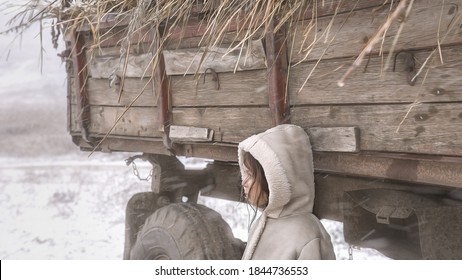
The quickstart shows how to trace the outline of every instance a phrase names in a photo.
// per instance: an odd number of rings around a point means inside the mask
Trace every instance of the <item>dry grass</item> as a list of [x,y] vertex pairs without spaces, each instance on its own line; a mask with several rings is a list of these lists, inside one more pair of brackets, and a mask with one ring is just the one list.
[[[90,0],[84,1],[74,0],[31,0],[21,5],[12,1],[0,8],[0,11],[7,10],[14,15],[10,21],[12,27],[0,33],[19,32],[37,21],[51,20],[50,26],[54,44],[60,35],[84,28],[90,30],[94,42],[90,49],[98,49],[100,44],[113,36],[114,28],[100,28],[102,23],[109,19],[116,25],[122,23],[127,25],[125,35],[120,41],[120,64],[126,69],[128,56],[134,36],[144,37],[149,35],[155,38],[151,46],[154,55],[150,65],[155,65],[160,51],[174,31],[181,30],[192,20],[199,21],[198,25],[204,30],[200,45],[210,48],[220,46],[229,30],[235,30],[234,42],[229,46],[228,53],[241,49],[241,55],[248,56],[251,52],[251,48],[247,48],[247,53],[242,53],[244,47],[249,46],[249,39],[262,38],[269,29],[273,22],[276,21],[274,32],[288,27],[289,36],[300,31],[305,39],[298,50],[290,49],[291,54],[298,52],[303,54],[302,62],[308,57],[316,44],[324,41],[326,51],[341,29],[331,30],[339,8],[345,5],[345,0],[332,1],[320,0],[289,0],[285,1],[275,0],[179,0]],[[339,86],[343,85],[348,76],[355,70],[381,41],[383,45],[385,35],[393,22],[399,21],[399,28],[393,39],[383,70],[388,68],[401,32],[412,9],[414,0],[389,1],[384,0],[383,5],[390,4],[389,16],[370,38],[356,59],[338,82]],[[314,32],[317,28],[318,11],[329,6],[334,11],[331,21],[322,33]],[[445,36],[438,29],[437,39],[439,55],[442,63],[441,43]],[[297,30],[295,22],[302,20],[306,23],[302,29]],[[305,83],[309,79],[312,73],[308,73]],[[318,58],[318,63],[322,60],[323,54]],[[380,54],[384,53],[381,45]],[[203,59],[208,54],[206,50]]]
[[[100,44],[114,36],[114,28],[100,28],[104,21],[109,19],[116,24],[127,24],[125,36],[120,40],[120,64],[126,69],[130,49],[135,36],[143,37],[148,36],[155,38],[151,45],[153,56],[150,65],[156,65],[160,51],[174,31],[181,30],[192,20],[198,21],[198,24],[204,31],[199,45],[207,47],[201,59],[207,57],[207,49],[220,46],[229,30],[235,30],[234,43],[230,44],[228,53],[239,50],[241,55],[247,56],[252,52],[250,47],[243,53],[244,47],[250,46],[249,41],[264,36],[275,21],[274,32],[289,26],[289,36],[301,31],[305,39],[299,50],[290,50],[291,54],[298,52],[304,54],[303,61],[308,57],[315,46],[323,40],[326,52],[340,30],[331,30],[340,7],[345,5],[345,1],[306,0],[263,0],[259,1],[249,0],[129,0],[120,1],[110,0],[67,1],[63,0],[31,0],[23,5],[16,5],[15,14],[11,21],[13,27],[3,32],[20,31],[36,21],[42,22],[46,19],[51,19],[51,31],[54,43],[61,34],[71,34],[76,30],[84,28],[90,30],[94,42],[90,49],[98,49]],[[390,15],[367,43],[356,59],[338,82],[339,87],[343,85],[348,76],[356,69],[379,42],[383,42],[386,33],[393,22],[400,21],[400,26],[390,50],[384,68],[388,66],[401,31],[412,8],[413,0],[390,1],[384,0],[384,4],[390,4]],[[318,11],[329,5],[334,12],[331,21],[320,35],[317,31]],[[123,90],[124,77],[116,77],[114,72],[113,79],[120,79],[119,101]],[[301,19],[305,19],[305,26],[298,31],[295,26]],[[316,67],[308,75],[302,87],[306,84]],[[317,65],[323,58],[324,53],[318,59]],[[440,45],[440,34],[438,34],[438,45]]]

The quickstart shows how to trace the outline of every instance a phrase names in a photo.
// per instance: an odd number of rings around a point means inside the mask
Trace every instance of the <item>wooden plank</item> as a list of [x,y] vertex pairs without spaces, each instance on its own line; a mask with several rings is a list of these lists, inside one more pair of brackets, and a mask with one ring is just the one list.
[[88,66],[89,76],[93,78],[103,78],[107,79],[115,75],[119,77],[148,77],[152,75],[153,57],[151,53],[144,53],[142,54],[137,54],[129,55],[126,67],[125,66],[125,56],[121,60],[120,56],[96,56],[90,61]]
[[[169,127],[172,123],[171,116],[171,111],[172,107],[171,100],[171,94],[169,82],[169,79],[166,73],[164,59],[162,53],[160,53],[157,61],[155,66],[154,77],[155,91],[157,95],[157,114],[156,119],[159,123],[158,130],[163,133],[164,139],[168,140],[168,135]],[[159,50],[154,50],[155,52]]]
[[214,107],[210,108],[174,108],[173,113],[173,124],[176,125],[202,127],[206,127],[215,131],[215,141],[229,143],[237,143],[243,140],[249,136],[256,133],[261,132],[271,127],[271,122],[269,108],[225,108]]
[[182,76],[172,76],[171,81],[172,99],[173,105],[177,107],[206,106],[268,106],[267,87],[267,77],[266,70],[252,70],[233,73],[218,73],[220,86],[218,90],[215,83],[211,77],[206,76],[204,81],[202,77],[195,79],[192,75]]
[[312,3],[316,6],[316,12],[311,9],[305,12],[305,19],[311,19],[314,13],[318,18],[324,17],[331,16],[335,14],[339,14],[348,13],[352,11],[357,10],[375,8],[381,7],[387,4],[387,1],[379,0],[363,0],[353,1],[331,0],[324,0],[324,1]]
[[[149,106],[153,107],[157,106],[156,102],[157,98],[153,89],[154,81],[148,78],[141,79],[137,78],[126,78],[124,81],[124,89],[119,103],[118,100],[120,88],[115,85],[111,86],[109,80],[105,79],[99,79],[89,78],[87,81],[87,89],[89,92],[89,101],[91,105],[121,106],[127,106],[137,99],[133,104],[133,106]],[[75,99],[73,99],[71,104],[75,104]],[[136,99],[140,92],[142,94]]]
[[462,155],[462,132],[460,128],[462,124],[462,103],[434,103],[432,104],[410,105],[379,105],[343,106],[322,106],[296,107],[292,109],[292,123],[305,127],[352,126],[358,126],[361,132],[360,146],[362,150],[446,155]]
[[73,31],[70,35],[71,48],[72,50],[71,54],[72,58],[73,74],[75,77],[73,80],[74,91],[76,99],[76,105],[75,110],[78,114],[77,118],[79,127],[82,134],[82,137],[85,141],[90,142],[89,135],[89,125],[91,121],[90,107],[89,100],[89,92],[87,91],[85,83],[86,83],[87,73],[85,54],[85,46],[83,36],[78,33]]
[[[410,186],[418,187],[419,191],[425,191],[427,185],[433,185],[462,188],[462,157],[442,158],[434,157],[432,159],[415,155],[413,159],[404,159],[392,158],[393,154],[374,155],[345,153],[319,152],[315,151],[313,156],[315,172],[327,174],[341,174],[351,176],[360,176],[377,183],[384,179],[401,181]],[[127,137],[111,136],[99,147],[106,151],[140,152],[158,154],[171,154],[164,146],[160,138]],[[173,145],[177,155],[213,159],[221,161],[237,162],[237,145],[223,145],[219,143],[212,143],[208,144],[180,145]],[[87,143],[81,140],[80,147],[92,149]],[[337,184],[336,188],[341,189],[343,184]],[[322,174],[323,179],[329,177]]]
[[[166,71],[168,75],[179,75],[200,73],[204,73],[207,69],[211,68],[216,72],[230,72],[266,68],[265,59],[265,53],[262,44],[260,40],[252,41],[251,47],[236,50],[228,53],[228,47],[213,47],[208,50],[204,48],[192,49],[164,50],[163,52],[166,62]],[[130,53],[128,59],[126,68],[124,68],[125,56],[121,59],[119,54],[109,55],[94,55],[88,66],[89,74],[92,78],[108,78],[115,74],[120,77],[124,75],[126,77],[150,77],[152,73],[151,69],[153,61],[153,54],[149,52],[147,53]],[[112,53],[109,50],[104,53]]]
[[312,127],[307,129],[308,134],[312,143],[312,149],[315,151],[326,151],[349,152],[359,152],[359,129],[356,127],[330,127],[326,128],[320,127]]
[[[424,81],[425,69],[414,86],[407,85],[405,67],[401,58],[397,58],[396,73],[390,69],[381,76],[382,59],[378,57],[371,58],[365,74],[361,70],[353,73],[344,87],[340,89],[335,83],[344,72],[334,70],[349,64],[347,59],[322,61],[317,67],[307,85],[299,91],[313,65],[303,63],[291,69],[289,85],[291,105],[312,104],[330,104],[389,103],[412,102],[418,99],[422,102],[435,102],[462,101],[462,80],[458,78],[462,76],[462,49],[458,47],[443,48],[443,54],[445,63],[441,65],[437,55]],[[266,94],[266,71],[258,70],[234,73],[219,73],[220,89],[216,89],[215,83],[208,76],[204,84],[202,79],[194,79],[193,75],[171,77],[171,87],[174,106],[231,106],[262,105],[269,104]],[[88,78],[87,83],[87,89],[90,93],[89,102],[93,105],[128,105],[140,92],[145,87],[145,91],[137,102],[136,106],[155,106],[156,102],[151,83],[145,86],[150,79],[126,78],[121,103],[117,104],[118,87],[109,87],[109,80]],[[423,51],[415,53],[416,61],[423,62],[431,52]],[[72,104],[77,104],[73,95]]]
[[200,128],[196,127],[184,126],[171,125],[169,135],[170,139],[174,142],[180,143],[189,142],[209,142],[213,140],[214,131],[207,128]]
[[73,111],[72,106],[77,104],[74,88],[75,87],[74,82],[75,78],[73,77],[72,70],[73,68],[70,62],[66,62],[66,68],[68,72],[66,80],[67,80],[67,84],[66,103],[66,118],[67,132],[69,133],[71,132],[72,124],[72,116],[73,118],[72,109]]
[[[308,21],[302,22],[297,26],[292,50],[291,62],[298,62],[305,59],[310,61],[315,60],[357,56],[367,42],[379,28],[386,19],[390,11],[388,5],[379,11],[374,8],[360,10],[331,17],[319,18],[309,33],[305,32],[307,26],[313,24]],[[411,13],[405,24],[395,48],[397,50],[436,47],[438,40],[438,26],[440,26],[440,42],[442,46],[460,43],[462,42],[461,30],[457,23],[462,13],[462,9],[458,9],[462,4],[461,0],[447,2],[427,0],[414,1]],[[375,46],[373,53],[377,54],[381,47],[386,53],[392,44],[399,27],[399,23],[394,23],[387,32],[382,44]],[[307,49],[312,42],[316,42],[312,48]],[[455,28],[447,28],[454,24]],[[306,53],[310,55],[305,58]]]
[[[121,53],[121,49],[120,44],[119,46],[101,47],[93,46],[89,47],[86,51],[86,55],[87,61],[89,61],[96,57],[101,57],[99,56],[108,57],[112,56],[116,57],[119,57]],[[132,55],[138,55],[148,53],[151,51],[152,47],[152,43],[142,43],[138,44],[131,44],[129,49],[128,52]]]
[[[267,86],[266,81],[266,70],[254,70],[250,71],[233,73],[219,73],[220,89],[216,90],[216,84],[208,76],[204,84],[203,79],[196,80],[193,75],[181,76],[174,76],[170,77],[170,89],[172,93],[172,102],[175,107],[210,106],[237,106],[260,105],[268,106],[268,99],[266,93]],[[119,90],[117,86],[110,87],[108,79],[97,79],[89,78],[87,81],[87,88],[90,93],[89,100],[91,105],[125,106],[131,103],[142,90],[144,91],[133,106],[156,106],[156,102],[157,98],[153,89],[153,82],[148,78],[141,79],[137,78],[126,78],[124,82],[124,91],[121,97],[120,103],[117,102]],[[73,96],[72,104],[76,104],[75,96]]]
[[163,52],[166,63],[166,71],[168,75],[180,75],[201,73],[205,73],[208,68],[212,69],[216,72],[230,72],[259,69],[266,69],[265,52],[261,40],[249,40],[249,44],[242,48],[238,48],[234,51],[230,51],[229,47],[208,47],[210,48],[201,47],[197,49],[184,49],[164,50]]
[[[128,109],[122,118],[112,131],[111,135],[113,135],[147,137],[160,137],[163,135],[158,130],[160,124],[157,118],[157,108],[153,107],[133,107]],[[91,106],[90,110],[92,121],[89,127],[89,132],[96,136],[103,136],[108,132],[125,110],[125,108],[120,107]],[[76,124],[77,117],[75,114],[76,110],[72,110],[73,114],[71,132],[81,131]]]
[[402,159],[386,157],[386,155],[378,156],[344,153],[345,154],[331,153],[317,153],[314,157],[315,171],[366,177],[399,180],[404,182],[445,186],[462,188],[462,162],[460,157],[458,158],[459,162],[447,162],[434,158],[433,160],[427,159]]
[[[87,31],[82,32],[85,34],[88,34],[88,39],[86,43],[92,48],[104,48],[109,47],[120,46],[121,42],[127,38],[128,26],[122,22],[120,24],[112,25],[106,25],[110,28],[104,28],[99,30],[97,36],[93,36],[93,34]],[[145,26],[139,29],[130,36],[130,43],[133,45],[145,43],[152,43],[153,37],[152,30],[152,26],[148,25],[150,26]]]
[[[296,107],[292,109],[292,123],[299,125],[306,128],[310,127],[355,126],[361,130],[360,145],[362,151],[376,151],[447,155],[462,155],[462,104],[435,103],[415,106],[410,110],[410,105],[389,105],[375,106],[371,105],[353,106],[326,106]],[[261,132],[271,127],[271,121],[269,117],[269,108],[250,107],[242,108],[227,108],[214,107],[210,108],[173,108],[173,125],[204,127],[214,130],[216,134],[215,141],[229,143],[238,143],[253,134]],[[129,136],[136,136],[159,137],[159,133],[154,131],[158,126],[155,108],[147,107],[134,107],[129,109],[126,115],[117,126],[113,134]],[[90,128],[90,132],[102,134],[106,133],[124,109],[115,107],[92,106],[91,113],[92,122]],[[74,114],[73,121],[77,119]]]
[[[291,105],[310,104],[360,104],[413,102],[417,100],[421,102],[437,102],[462,101],[462,75],[462,48],[458,46],[441,49],[445,64],[441,64],[437,51],[435,52],[433,58],[429,60],[427,66],[418,77],[414,86],[409,85],[407,81],[407,74],[403,56],[397,55],[395,73],[392,68],[382,73],[383,62],[382,57],[375,56],[371,58],[364,73],[364,67],[359,68],[350,75],[344,87],[338,88],[337,83],[349,65],[349,59],[327,60],[321,61],[304,87],[302,87],[315,64],[304,63],[292,68],[290,72],[289,88]],[[418,67],[420,67],[429,56],[431,52],[427,51],[414,52]]]
[[269,104],[273,126],[281,124],[290,123],[289,95],[287,86],[288,70],[287,45],[286,39],[287,39],[285,27],[284,27],[275,32],[275,26],[279,23],[275,18],[270,23],[268,31],[265,36],[268,68],[268,93]]
[[[268,108],[185,108],[177,109],[173,108],[173,124],[183,126],[206,127],[215,131],[215,141],[236,143],[257,132],[263,131],[271,127]],[[128,110],[124,116],[114,129],[111,135],[150,137],[161,137],[162,135],[157,129],[159,125],[157,117],[157,108],[145,107],[133,107]],[[91,112],[92,122],[90,126],[90,132],[97,135],[105,135],[114,124],[118,117],[124,112],[124,108],[120,107],[91,106]],[[80,131],[76,123],[76,114],[73,118],[72,132]]]

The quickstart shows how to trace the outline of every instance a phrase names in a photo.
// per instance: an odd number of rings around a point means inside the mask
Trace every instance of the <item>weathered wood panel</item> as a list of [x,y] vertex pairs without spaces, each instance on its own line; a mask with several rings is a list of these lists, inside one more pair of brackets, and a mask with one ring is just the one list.
[[119,77],[148,77],[152,76],[153,61],[153,57],[151,53],[145,53],[141,54],[130,54],[126,61],[125,57],[115,56],[95,56],[89,63],[88,68],[89,76],[93,78],[109,78],[115,75]]
[[[313,127],[344,126],[357,126],[360,130],[360,147],[362,151],[376,151],[447,155],[462,156],[462,103],[437,103],[417,105],[410,109],[410,105],[390,105],[374,106],[370,105],[354,106],[324,106],[296,107],[292,109],[292,122],[305,128]],[[232,143],[238,143],[253,134],[261,132],[272,126],[269,116],[269,108],[250,107],[242,108],[214,108],[173,108],[173,124],[177,125],[209,128],[215,131],[214,141]],[[149,107],[134,107],[129,109],[127,113],[116,127],[112,134],[132,136],[161,137],[157,129],[157,109]],[[92,122],[90,128],[91,133],[106,134],[124,109],[120,107],[110,107],[92,106],[91,111]],[[73,127],[72,131],[76,131],[76,116],[73,114]]]
[[[236,143],[255,133],[263,131],[271,127],[268,108],[182,108],[173,110],[173,125],[202,127],[211,129],[215,131],[214,141]],[[157,108],[147,107],[132,107],[124,115],[112,131],[111,135],[150,137],[161,137],[162,135],[157,129],[159,126],[157,118]],[[90,133],[101,135],[105,135],[111,128],[124,111],[126,109],[119,107],[91,106],[91,112],[92,122],[90,126]],[[72,123],[72,132],[79,131],[76,120],[76,116],[74,113]]]
[[348,152],[359,152],[359,129],[356,127],[332,127],[328,128],[312,127],[313,128],[308,128],[307,132],[310,137],[312,148],[315,151],[325,151]]
[[[343,57],[357,56],[367,42],[385,21],[390,12],[389,5],[385,5],[381,10],[374,8],[358,10],[351,13],[340,14],[335,16],[318,18],[315,25],[308,34],[305,34],[306,26],[310,24],[309,20],[301,23],[297,26],[291,59],[292,62],[298,62],[305,59],[309,60],[328,59]],[[414,2],[410,15],[406,22],[395,48],[396,50],[407,49],[427,48],[436,46],[438,41],[438,34],[442,46],[462,42],[462,30],[459,25],[462,12],[458,7],[462,6],[462,0],[446,1],[421,0]],[[375,46],[373,53],[379,53],[381,46],[386,53],[392,44],[400,24],[394,22],[384,37],[383,44]],[[314,42],[316,42],[306,58],[308,46]]]
[[[120,56],[121,52],[121,48],[119,44],[118,46],[100,47],[96,46],[90,47],[86,50],[86,55],[87,61],[90,61],[92,58],[100,56],[113,56],[115,57]],[[133,55],[138,55],[142,54],[149,53],[152,51],[152,42],[148,43],[144,43],[134,44],[130,45],[128,52],[129,53]]]
[[[113,129],[110,135],[149,137],[161,137],[162,135],[158,130],[159,125],[158,121],[157,108],[151,107],[133,107],[128,109],[124,115]],[[113,126],[126,109],[122,107],[92,106],[90,110],[92,121],[89,128],[90,134],[97,136],[104,136]],[[76,132],[80,130],[77,125],[77,115],[74,113],[72,119],[72,123],[71,132]],[[77,112],[73,109],[72,112]]]
[[[267,77],[266,70],[252,70],[254,71],[218,73],[220,89],[216,89],[216,81],[213,81],[211,75],[207,74],[205,78],[205,84],[203,77],[195,80],[194,75],[180,76],[174,76],[170,77],[170,89],[172,93],[172,104],[177,107],[192,106],[238,106],[259,105],[268,106],[267,87]],[[124,91],[121,97],[120,103],[117,102],[119,91],[119,86],[110,86],[109,80],[105,79],[97,79],[89,78],[87,81],[87,86],[90,93],[90,104],[95,105],[125,106],[131,103],[144,88],[143,92],[139,98],[134,104],[134,106],[156,106],[156,102],[157,98],[153,90],[153,82],[148,78],[141,79],[137,78],[126,78],[124,81]],[[73,94],[72,104],[76,104],[75,96]]]
[[261,40],[248,40],[249,44],[245,47],[230,51],[228,47],[213,47],[207,48],[203,47],[196,49],[187,49],[165,50],[163,52],[166,63],[166,71],[168,75],[179,75],[201,73],[205,73],[208,69],[212,69],[216,72],[229,72],[259,69],[266,69],[266,59],[265,52]]
[[360,146],[361,150],[366,150],[431,154],[462,155],[462,103],[456,103],[450,104],[442,103],[414,105],[411,109],[411,105],[392,105],[332,106],[322,106],[296,107],[292,109],[292,123],[305,127],[322,126],[358,126],[361,134]]
[[[216,72],[230,72],[266,68],[266,61],[264,49],[260,40],[255,40],[249,45],[241,49],[240,48],[228,53],[228,47],[213,47],[209,49],[201,48],[191,49],[163,50],[166,64],[166,71],[168,75],[179,75],[200,73],[204,73],[208,69],[212,69]],[[127,59],[119,54],[109,55],[115,51],[111,49],[102,52],[107,55],[102,55],[88,54],[88,57],[94,56],[89,61],[88,69],[90,77],[95,78],[108,78],[114,75],[129,77],[148,77],[152,76],[153,58],[152,52],[142,53],[130,53]]]
[[231,72],[218,74],[219,89],[217,89],[217,81],[213,81],[210,74],[205,75],[205,83],[203,76],[196,80],[192,75],[184,76],[171,76],[172,105],[176,107],[191,106],[240,106],[257,105],[268,106],[267,87],[267,75],[266,70],[254,70],[232,73]]
[[214,131],[207,128],[200,128],[196,127],[184,126],[171,125],[170,127],[169,136],[173,143],[202,142],[211,142],[213,139],[213,135]]
[[214,139],[215,141],[237,143],[251,135],[265,130],[271,127],[271,121],[269,108],[174,108],[173,113],[173,124],[177,125],[203,127],[213,129],[215,133]]
[[[421,102],[437,102],[462,101],[462,48],[458,47],[443,48],[444,65],[440,63],[439,57],[435,51],[433,58],[419,76],[414,86],[408,85],[406,67],[403,57],[398,54],[395,72],[390,69],[381,75],[382,57],[375,57],[370,59],[365,74],[362,68],[352,74],[344,87],[339,88],[336,83],[343,73],[340,69],[345,69],[348,64],[348,59],[322,61],[316,68],[313,75],[305,86],[301,88],[314,64],[303,63],[291,69],[289,85],[291,105],[312,104],[409,103],[417,100]],[[219,91],[211,75],[207,73],[204,84],[203,76],[195,79],[193,75],[171,77],[171,87],[174,106],[230,106],[263,105],[268,104],[266,83],[267,77],[266,69],[232,73],[219,73]],[[152,80],[148,85],[149,79],[126,78],[124,82],[124,90],[120,104],[117,103],[119,89],[117,85],[110,88],[109,80],[88,78],[87,85],[90,95],[90,105],[127,105],[145,88],[143,93],[134,106],[156,106],[156,99],[152,86]],[[421,51],[414,54],[419,67],[429,56],[431,52]],[[75,94],[71,104],[76,104]]]
[[[304,87],[302,87],[313,68],[314,63],[303,63],[291,69],[289,84],[290,100],[292,105],[305,104],[331,104],[390,103],[413,102],[417,100],[421,102],[435,102],[462,101],[462,52],[462,48],[459,46],[442,49],[444,64],[440,62],[438,52],[434,52],[434,54],[416,80],[415,86],[408,85],[405,58],[406,54],[402,53],[396,57],[396,68],[394,73],[392,67],[382,73],[383,62],[382,57],[373,56],[370,60],[366,69],[364,65],[351,74],[347,80],[344,87],[338,87],[337,83],[350,64],[349,59],[328,60],[319,62],[312,75]],[[430,55],[430,51],[422,51],[414,53],[417,71]]]
[[[157,98],[153,89],[154,83],[153,79],[147,78],[142,79],[136,78],[126,78],[124,81],[124,88],[121,96],[120,103],[118,102],[120,87],[119,85],[115,85],[111,86],[109,79],[99,79],[89,78],[87,81],[87,90],[90,92],[89,101],[91,105],[121,106],[126,106],[132,103],[136,99],[132,106],[150,106],[155,107],[157,104]],[[75,104],[75,100],[73,99],[71,104]]]
[[462,163],[461,158],[453,158],[454,162],[449,162],[442,158],[422,159],[417,156],[413,159],[409,159],[391,158],[384,154],[380,155],[373,155],[326,153],[317,153],[314,158],[314,164],[316,171],[337,173],[346,175],[399,180],[411,183],[420,183],[449,186],[462,188]]
[[[424,192],[428,185],[435,185],[462,188],[462,167],[461,163],[462,157],[436,157],[428,158],[418,155],[407,159],[391,158],[394,154],[371,155],[367,154],[335,153],[313,152],[315,172],[328,174],[321,174],[322,179],[332,176],[331,174],[341,174],[366,178],[372,182],[379,182],[385,180],[397,180],[409,185],[414,182],[419,191]],[[99,147],[107,151],[120,151],[139,152],[170,155],[169,151],[164,146],[160,138],[154,138],[109,136]],[[199,157],[231,162],[237,162],[237,145],[223,145],[214,143],[212,144],[174,145],[176,154],[191,157]],[[82,140],[79,146],[92,150],[90,146]],[[340,189],[345,185],[335,184],[331,186]],[[364,187],[370,185],[365,183]]]

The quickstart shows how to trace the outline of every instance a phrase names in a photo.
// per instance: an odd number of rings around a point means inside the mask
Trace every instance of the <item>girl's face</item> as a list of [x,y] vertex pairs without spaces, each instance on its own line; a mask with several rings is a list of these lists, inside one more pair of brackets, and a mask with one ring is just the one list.
[[263,192],[261,186],[256,182],[254,177],[247,171],[245,171],[244,176],[244,180],[242,184],[245,196],[250,204],[259,208],[264,207],[268,204],[268,199],[267,195]]

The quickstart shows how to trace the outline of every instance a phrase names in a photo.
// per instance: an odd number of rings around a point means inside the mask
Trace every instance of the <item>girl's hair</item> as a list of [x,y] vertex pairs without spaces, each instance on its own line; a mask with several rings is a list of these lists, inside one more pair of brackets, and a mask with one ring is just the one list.
[[[263,201],[268,201],[269,197],[269,192],[268,183],[262,166],[249,152],[245,152],[243,156],[243,163],[245,167],[249,173],[248,175],[253,179],[253,183],[251,188],[259,186],[258,187],[257,197],[255,201],[257,206]],[[243,193],[243,188],[242,191]]]

